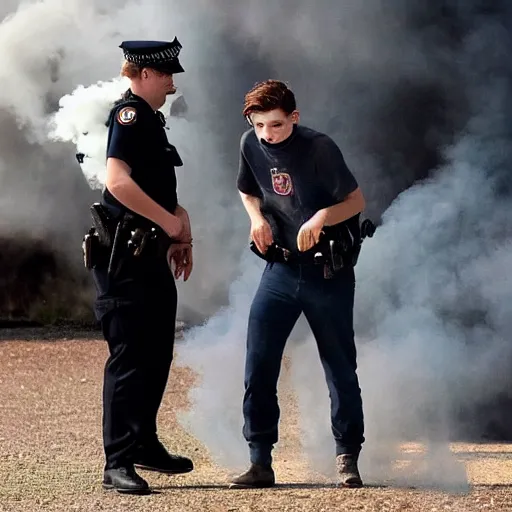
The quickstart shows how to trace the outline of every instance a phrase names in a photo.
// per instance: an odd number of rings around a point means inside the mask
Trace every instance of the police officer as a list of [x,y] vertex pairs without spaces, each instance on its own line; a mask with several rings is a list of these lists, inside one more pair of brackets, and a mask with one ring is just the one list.
[[271,452],[278,439],[279,409],[277,395],[277,383],[285,344],[300,314],[304,313],[315,337],[328,386],[331,402],[331,422],[336,450],[336,462],[339,484],[346,487],[358,487],[363,484],[358,470],[358,457],[364,440],[362,403],[356,368],[356,351],[353,328],[353,310],[355,283],[354,266],[361,242],[359,218],[366,203],[354,177],[347,167],[341,152],[333,140],[326,135],[298,124],[299,117],[293,92],[281,81],[268,80],[255,86],[245,97],[244,115],[252,126],[242,137],[240,163],[237,185],[245,208],[250,218],[253,251],[268,261],[251,307],[248,326],[243,407],[244,421],[243,434],[249,445],[251,465],[248,470],[233,480],[230,487],[269,487],[275,484]]
[[164,116],[158,110],[165,102],[166,96],[175,92],[173,75],[184,71],[178,57],[181,46],[176,38],[171,42],[149,41],[126,41],[121,44],[125,58],[121,74],[130,79],[131,85],[111,111],[108,123],[107,167],[106,184],[101,203],[93,206],[95,223],[102,240],[100,257],[96,251],[93,267],[97,293],[94,309],[111,353],[105,365],[103,400],[103,437],[106,462],[104,470],[103,487],[124,493],[143,494],[150,492],[148,484],[134,469],[139,467],[171,474],[189,472],[194,468],[191,459],[170,454],[157,438],[156,419],[168,378],[173,354],[177,299],[175,279],[182,276],[187,281],[192,269],[191,229],[187,212],[178,202],[175,167],[183,164],[176,149],[167,141]]

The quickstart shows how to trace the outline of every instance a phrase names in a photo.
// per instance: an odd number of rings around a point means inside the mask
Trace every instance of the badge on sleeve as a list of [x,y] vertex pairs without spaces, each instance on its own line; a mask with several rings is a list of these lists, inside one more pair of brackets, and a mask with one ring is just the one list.
[[277,168],[273,168],[270,170],[272,178],[272,184],[274,192],[279,195],[286,196],[290,195],[293,191],[293,187],[291,177],[288,173],[282,171]]
[[130,125],[135,123],[137,117],[137,113],[135,108],[131,107],[125,107],[121,109],[120,109],[117,115],[118,122],[123,125]]

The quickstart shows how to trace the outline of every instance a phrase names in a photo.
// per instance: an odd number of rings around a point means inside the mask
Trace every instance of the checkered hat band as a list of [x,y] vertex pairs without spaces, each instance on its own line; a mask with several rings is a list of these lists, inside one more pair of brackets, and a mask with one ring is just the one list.
[[149,54],[144,54],[132,53],[128,51],[124,51],[124,55],[127,60],[137,64],[160,63],[166,62],[171,60],[175,58],[180,54],[181,46],[175,46],[175,47],[161,51]]

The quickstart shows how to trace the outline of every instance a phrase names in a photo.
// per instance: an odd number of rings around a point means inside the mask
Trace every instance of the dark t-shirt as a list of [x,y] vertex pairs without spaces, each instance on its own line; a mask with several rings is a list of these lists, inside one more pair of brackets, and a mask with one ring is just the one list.
[[[131,169],[131,176],[138,185],[154,200],[171,213],[175,211],[177,204],[177,187],[175,167],[183,164],[175,148],[168,141],[165,130],[165,122],[162,115],[154,110],[144,99],[127,91],[123,100],[112,109],[109,121],[109,132],[106,157],[113,157],[124,161]],[[118,209],[122,208],[120,204],[106,188],[103,195],[106,204]]]
[[258,197],[262,200],[261,210],[271,224],[275,241],[280,245],[294,252],[297,251],[296,237],[302,224],[311,218],[318,210],[329,207],[341,202],[358,187],[356,180],[348,168],[339,148],[329,136],[300,125],[294,125],[292,135],[281,143],[271,144],[258,140],[255,131],[251,129],[244,133],[241,139],[240,165],[237,181],[238,190],[246,194]]

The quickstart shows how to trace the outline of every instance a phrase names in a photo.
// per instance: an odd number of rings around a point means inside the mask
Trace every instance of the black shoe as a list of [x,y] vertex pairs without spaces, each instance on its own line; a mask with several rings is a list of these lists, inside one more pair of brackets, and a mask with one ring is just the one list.
[[104,471],[103,484],[103,488],[109,490],[114,489],[119,492],[125,494],[137,494],[141,495],[151,493],[148,483],[136,473],[133,467],[121,467],[119,468],[108,469]]
[[141,448],[134,461],[134,465],[141,469],[160,472],[170,474],[178,474],[187,473],[193,470],[193,462],[188,458],[177,455],[170,454],[160,442],[157,442],[149,448]]
[[363,486],[362,480],[359,473],[358,466],[358,455],[343,454],[336,457],[336,464],[339,481],[339,487],[358,488]]
[[237,488],[241,489],[246,488],[267,488],[275,486],[275,475],[271,466],[264,466],[256,464],[252,464],[248,470],[232,480],[229,488]]

